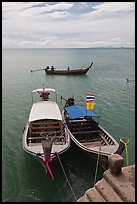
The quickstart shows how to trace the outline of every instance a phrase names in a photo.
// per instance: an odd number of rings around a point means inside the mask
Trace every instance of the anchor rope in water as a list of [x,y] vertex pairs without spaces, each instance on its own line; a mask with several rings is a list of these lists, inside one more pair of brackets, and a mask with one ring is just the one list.
[[43,162],[41,160],[38,156],[39,153],[36,154],[36,159],[41,163],[44,168],[44,169],[47,174],[47,169]]
[[59,155],[56,151],[57,157],[61,166],[63,172],[69,185],[71,191],[75,199],[76,202],[77,200],[76,196],[72,188],[67,176],[64,169],[60,159],[59,156]]

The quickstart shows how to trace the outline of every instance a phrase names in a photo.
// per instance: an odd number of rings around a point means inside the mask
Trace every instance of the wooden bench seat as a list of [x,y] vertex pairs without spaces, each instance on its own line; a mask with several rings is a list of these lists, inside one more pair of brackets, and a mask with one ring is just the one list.
[[59,125],[59,122],[57,121],[49,121],[51,122],[45,121],[41,121],[43,122],[32,122],[31,125]]
[[101,142],[100,141],[96,141],[94,142],[88,142],[82,143],[83,145],[88,147],[97,146],[101,146]]
[[[45,137],[40,136],[36,137],[29,137],[28,140],[35,140],[39,139],[44,140],[48,138]],[[55,136],[55,140],[56,139],[61,139],[65,137],[63,136]],[[54,135],[53,137],[49,137],[49,136],[47,137],[51,139],[54,138]]]
[[85,138],[78,140],[82,143],[87,142],[92,142],[101,141],[101,138],[98,137],[94,138],[90,137],[92,138],[83,139]]
[[63,126],[62,121],[44,120],[46,121],[43,120],[41,121],[34,121],[30,123],[28,135],[30,136],[28,137],[39,136],[40,136],[41,133],[45,134],[50,135],[53,133],[55,136],[55,133],[59,135],[61,133]]
[[[58,130],[53,130],[55,131],[45,131],[42,133],[47,134],[51,134],[53,132],[53,134],[62,132],[60,130],[56,131]],[[41,134],[41,131],[36,131],[38,132],[31,132],[31,135]]]
[[98,131],[98,129],[96,129],[93,127],[88,127],[90,126],[84,127],[86,126],[80,127],[73,127],[73,126],[70,128],[73,132],[78,131],[83,131],[81,132],[90,131]]
[[42,126],[44,127],[39,126],[37,127],[33,127],[30,129],[35,130],[40,130],[45,129],[43,130],[50,129],[60,129],[60,127],[58,126]]
[[98,133],[100,131],[96,130],[92,130],[94,131],[84,131],[76,132],[72,132],[72,134],[76,135],[83,134],[87,134]]

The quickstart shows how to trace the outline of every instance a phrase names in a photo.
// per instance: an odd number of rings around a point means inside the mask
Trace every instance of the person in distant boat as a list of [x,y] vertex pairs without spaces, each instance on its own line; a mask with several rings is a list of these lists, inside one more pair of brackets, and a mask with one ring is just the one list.
[[131,79],[127,79],[127,82],[135,82],[135,80]]
[[49,68],[49,66],[45,67],[45,70],[48,70]]
[[51,66],[51,70],[54,71],[54,66]]
[[68,66],[67,70],[69,71],[70,69]]

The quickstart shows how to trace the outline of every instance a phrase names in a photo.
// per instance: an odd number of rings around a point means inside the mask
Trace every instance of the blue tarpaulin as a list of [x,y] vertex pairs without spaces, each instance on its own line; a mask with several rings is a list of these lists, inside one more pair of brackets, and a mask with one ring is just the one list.
[[70,117],[73,119],[74,119],[87,116],[97,117],[97,115],[94,111],[90,110],[86,110],[86,107],[81,105],[73,105],[75,106],[71,106],[65,107],[65,109]]

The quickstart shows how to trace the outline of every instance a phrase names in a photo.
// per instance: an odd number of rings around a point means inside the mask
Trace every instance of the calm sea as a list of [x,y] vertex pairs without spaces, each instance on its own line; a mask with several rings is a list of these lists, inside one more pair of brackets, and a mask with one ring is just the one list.
[[[61,109],[63,109],[64,101],[60,99],[61,95],[66,98],[74,95],[76,103],[85,104],[86,93],[94,93],[95,97],[95,111],[100,115],[99,122],[107,131],[115,137],[118,142],[121,137],[129,137],[128,149],[129,157],[129,165],[135,163],[135,82],[127,83],[126,78],[135,80],[135,49],[118,49],[113,49],[4,49],[2,52],[2,202],[70,202],[75,201],[74,193],[77,199],[82,196],[87,189],[93,187],[96,165],[96,161],[73,146],[65,153],[60,158],[64,170],[72,189],[69,186],[58,159],[53,162],[51,167],[55,178],[53,183],[51,179],[45,172],[43,166],[34,158],[26,153],[22,148],[21,140],[25,124],[32,104],[31,97],[31,91],[44,86],[54,88],[58,91],[58,102]],[[46,75],[44,71],[30,72],[31,69],[41,69],[53,65],[58,69],[77,68],[85,67],[89,66],[92,61],[93,66],[86,76],[54,76]],[[99,167],[97,176],[97,180],[102,179],[103,170]],[[122,156],[125,158],[125,151]]]

